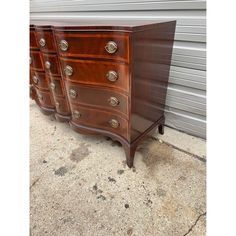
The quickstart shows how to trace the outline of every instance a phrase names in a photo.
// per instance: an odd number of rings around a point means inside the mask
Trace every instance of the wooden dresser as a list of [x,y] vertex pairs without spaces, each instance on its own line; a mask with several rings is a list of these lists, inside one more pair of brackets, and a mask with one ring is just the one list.
[[175,29],[176,21],[169,22],[109,20],[80,20],[62,22],[33,22],[30,26],[30,90],[31,98],[34,99],[44,114],[55,114],[56,120],[68,122],[75,131],[87,134],[99,134],[107,136],[120,142],[124,148],[128,167],[132,167],[136,147],[144,137],[157,128],[162,135],[164,131],[164,111]]

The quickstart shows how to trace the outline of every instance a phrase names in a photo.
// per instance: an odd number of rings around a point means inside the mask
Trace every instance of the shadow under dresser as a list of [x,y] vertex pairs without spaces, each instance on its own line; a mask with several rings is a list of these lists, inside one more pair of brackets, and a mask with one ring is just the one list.
[[165,22],[134,20],[78,20],[72,20],[52,22],[44,21],[39,22],[35,21],[30,26],[30,90],[31,98],[34,99],[44,114],[54,114],[59,121],[68,122],[75,131],[86,134],[102,134],[120,142],[124,148],[126,156],[127,165],[132,168],[135,151],[138,145],[146,135],[158,128],[160,133],[164,134],[164,112],[173,45],[176,21]]

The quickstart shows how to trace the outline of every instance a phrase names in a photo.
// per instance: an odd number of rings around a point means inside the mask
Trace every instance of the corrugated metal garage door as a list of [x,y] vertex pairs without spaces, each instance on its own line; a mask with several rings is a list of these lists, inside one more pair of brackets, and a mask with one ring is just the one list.
[[31,0],[31,19],[35,20],[40,19],[55,19],[88,17],[103,18],[117,17],[120,18],[126,18],[172,20],[177,20],[177,24],[170,76],[170,84],[168,90],[166,112],[166,124],[171,127],[204,138],[206,137],[206,1],[196,0],[158,0],[154,1],[146,0],[102,0],[98,1],[92,0],[72,0],[68,1],[58,0]]

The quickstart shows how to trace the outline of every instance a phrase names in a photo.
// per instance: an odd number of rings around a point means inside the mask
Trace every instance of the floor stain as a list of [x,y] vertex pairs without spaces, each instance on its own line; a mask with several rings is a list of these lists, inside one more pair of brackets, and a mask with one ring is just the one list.
[[66,167],[61,167],[55,171],[54,174],[58,176],[64,176],[68,171]]
[[127,231],[127,235],[130,236],[131,236],[133,232],[133,228],[130,227]]
[[82,160],[90,154],[92,152],[89,149],[89,145],[85,143],[81,143],[79,147],[73,150],[72,151],[72,152],[69,158],[70,160],[77,163]]
[[166,195],[166,191],[160,188],[159,187],[156,191],[156,194],[160,197],[165,197]]
[[73,221],[73,218],[71,217],[67,217],[69,218],[63,218],[63,224],[65,224]]
[[117,173],[118,175],[122,175],[124,172],[124,170],[118,170]]
[[101,199],[105,201],[106,199],[106,197],[102,195],[97,196],[97,199]]
[[162,144],[154,140],[147,139],[146,142],[144,142],[142,146],[139,147],[137,151],[141,153],[142,157],[142,160],[148,168],[149,170],[149,174],[154,175],[157,169],[160,165],[171,165],[173,162],[174,161],[173,150],[168,147],[165,143],[162,143]]
[[109,182],[113,182],[116,183],[116,180],[114,178],[110,177],[108,177]]

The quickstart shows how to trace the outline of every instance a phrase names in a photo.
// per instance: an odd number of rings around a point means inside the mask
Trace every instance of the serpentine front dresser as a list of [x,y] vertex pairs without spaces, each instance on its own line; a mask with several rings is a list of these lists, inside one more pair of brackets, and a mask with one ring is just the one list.
[[132,168],[135,151],[141,140],[148,134],[157,128],[162,135],[164,131],[164,110],[176,23],[175,21],[165,22],[130,20],[79,20],[74,21],[42,22],[33,22],[30,26],[30,94],[45,115],[54,114],[58,121],[68,122],[75,131],[87,134],[102,134],[120,142],[124,148],[126,156],[127,165]]

